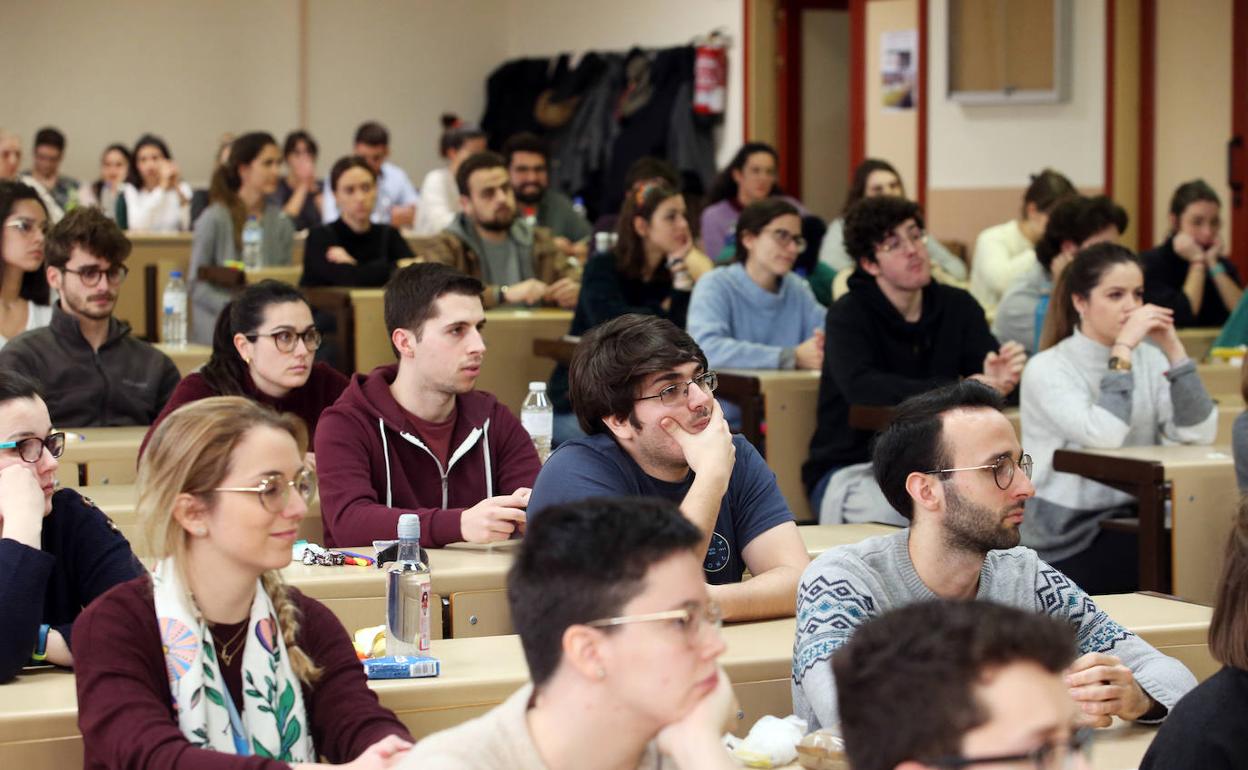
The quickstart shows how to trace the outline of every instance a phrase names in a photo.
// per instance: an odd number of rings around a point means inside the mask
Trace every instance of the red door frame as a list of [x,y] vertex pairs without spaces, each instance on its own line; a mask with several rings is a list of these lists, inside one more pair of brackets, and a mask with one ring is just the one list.
[[1232,188],[1228,209],[1230,219],[1233,254],[1232,258],[1241,276],[1248,275],[1248,189],[1244,189],[1248,182],[1248,0],[1235,0],[1233,8],[1232,69],[1232,137],[1228,149],[1228,182]]

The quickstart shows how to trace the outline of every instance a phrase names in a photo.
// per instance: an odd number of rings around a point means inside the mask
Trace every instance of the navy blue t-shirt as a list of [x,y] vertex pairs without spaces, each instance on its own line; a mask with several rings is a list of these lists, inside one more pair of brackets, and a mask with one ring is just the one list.
[[[666,482],[647,475],[609,434],[598,434],[563,443],[548,459],[534,484],[528,507],[529,516],[539,515],[544,507],[594,497],[621,496],[648,496],[666,499],[679,505],[695,480],[692,471],[680,482]],[[793,521],[793,515],[777,486],[775,476],[752,445],[738,434],[733,439],[736,452],[734,466],[704,562],[704,570],[708,584],[723,584],[739,582],[746,567],[740,551],[756,537],[779,524]]]

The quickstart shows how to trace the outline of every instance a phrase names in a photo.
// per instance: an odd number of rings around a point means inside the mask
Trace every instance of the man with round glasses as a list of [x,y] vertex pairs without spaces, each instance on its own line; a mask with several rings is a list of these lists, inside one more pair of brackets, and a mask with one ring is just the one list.
[[1082,589],[1019,543],[1025,502],[1036,493],[1030,480],[1031,458],[1025,454],[1008,419],[1001,413],[1002,399],[996,391],[980,383],[968,380],[911,398],[899,405],[895,418],[874,444],[874,476],[887,500],[910,524],[908,529],[824,552],[803,574],[797,597],[797,626],[792,673],[795,714],[807,719],[812,729],[838,722],[837,697],[831,659],[863,623],[890,609],[932,599],[992,601],[1063,619],[1075,628],[1080,655],[1067,671],[1069,691],[1090,724],[1107,725],[1113,715],[1128,720],[1161,721],[1181,696],[1197,684],[1184,665],[1164,655],[1108,617]]
[[[571,404],[586,437],[561,444],[539,473],[529,504],[530,515],[539,515],[546,506],[602,496],[651,496],[673,501],[702,532],[703,571],[711,593],[729,621],[788,616],[794,611],[794,594],[798,576],[809,560],[787,504],[775,483],[775,475],[745,438],[731,434],[721,408],[712,394],[718,382],[715,373],[707,370],[706,357],[690,336],[666,319],[628,313],[604,323],[584,335],[569,368]],[[753,578],[741,582],[747,567]]]
[[130,325],[112,316],[128,270],[124,263],[132,246],[118,225],[96,208],[75,208],[50,230],[45,243],[45,267],[48,283],[60,295],[49,325],[17,336],[0,351],[0,368],[15,370],[35,380],[46,398],[54,425],[74,427],[148,425],[158,416],[181,377],[174,363],[155,347],[132,336]]

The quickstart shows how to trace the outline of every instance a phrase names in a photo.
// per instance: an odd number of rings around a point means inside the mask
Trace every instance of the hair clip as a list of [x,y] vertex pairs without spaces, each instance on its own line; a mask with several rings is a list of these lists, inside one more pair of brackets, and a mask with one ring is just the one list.
[[637,183],[635,195],[635,205],[639,207],[643,206],[646,198],[651,192],[659,188],[664,180],[656,179],[647,179]]

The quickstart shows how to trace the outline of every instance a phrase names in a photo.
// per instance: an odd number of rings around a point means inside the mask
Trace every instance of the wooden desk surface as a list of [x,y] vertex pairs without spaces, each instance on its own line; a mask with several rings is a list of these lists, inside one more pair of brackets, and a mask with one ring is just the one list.
[[1199,376],[1210,394],[1237,394],[1241,392],[1241,368],[1222,362],[1212,362],[1205,364],[1198,364],[1197,368]]
[[1180,329],[1176,332],[1189,357],[1198,362],[1205,360],[1212,348],[1213,343],[1221,331],[1221,327],[1211,327],[1209,328],[1188,328]]
[[293,264],[281,266],[266,266],[245,271],[245,279],[248,284],[253,284],[265,280],[275,280],[297,286],[302,275],[302,264]]
[[57,428],[69,434],[74,434],[79,438],[69,437],[61,462],[90,462],[96,460],[118,459],[119,454],[134,452],[130,457],[137,458],[137,450],[149,426],[105,427],[73,428],[69,427],[61,428]]
[[177,367],[181,376],[185,377],[205,364],[211,355],[212,350],[211,346],[191,343],[184,345],[170,345],[161,343],[154,346],[171,359]]

